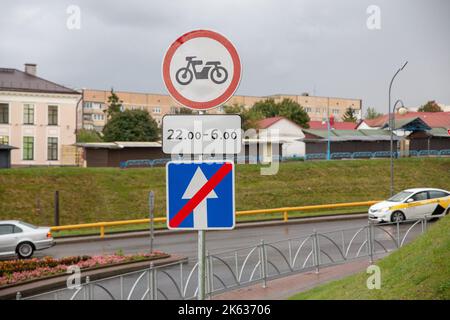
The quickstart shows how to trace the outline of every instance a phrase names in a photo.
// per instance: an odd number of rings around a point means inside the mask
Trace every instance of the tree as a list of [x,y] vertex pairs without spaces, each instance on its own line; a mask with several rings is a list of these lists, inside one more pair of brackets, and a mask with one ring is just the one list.
[[428,101],[426,104],[421,106],[418,110],[418,112],[441,112],[443,111],[440,107],[436,102],[437,101],[431,100],[433,101]]
[[366,114],[365,118],[368,119],[374,119],[379,117],[383,115],[382,114],[376,111],[375,108],[371,107],[369,107],[366,112]]
[[107,118],[110,119],[115,114],[121,112],[121,109],[123,101],[119,99],[119,98],[116,93],[115,93],[113,88],[112,87],[110,92],[111,94],[108,98],[108,108],[105,112],[107,113]]
[[122,112],[114,113],[103,129],[104,141],[110,142],[113,141],[155,141],[159,139],[159,130],[156,122],[146,110],[126,110]]
[[99,133],[97,131],[93,130],[83,129],[79,129],[76,136],[76,141],[78,142],[82,142],[86,143],[91,142],[102,142],[103,140]]
[[265,118],[274,117],[279,115],[279,109],[277,104],[274,99],[267,99],[265,100],[256,102],[251,109],[253,113],[254,112],[262,114]]
[[309,123],[310,119],[307,113],[300,104],[290,99],[283,99],[281,103],[279,103],[279,115],[287,118],[304,128],[309,128]]
[[256,102],[250,110],[241,105],[235,104],[231,106],[225,106],[224,109],[225,113],[230,114],[240,114],[241,116],[244,130],[251,128],[257,128],[258,121],[267,118],[278,116],[282,116],[294,122],[304,128],[309,128],[309,124],[310,119],[307,113],[301,105],[291,99],[283,99],[280,103],[276,103],[274,99],[268,99]]
[[355,110],[352,108],[350,107],[346,109],[346,111],[343,116],[342,119],[344,122],[356,122],[357,120]]
[[263,118],[266,118],[278,116],[282,116],[294,122],[300,126],[304,128],[309,128],[309,124],[310,119],[307,113],[301,105],[291,99],[285,98],[280,103],[276,103],[273,99],[267,99],[263,101],[256,102],[249,112],[255,113],[258,115],[262,115]]
[[227,114],[238,114],[241,116],[242,122],[242,129],[245,130],[256,127],[258,121],[264,118],[264,117],[260,112],[249,110],[243,105],[234,104],[231,106],[224,106],[224,112]]

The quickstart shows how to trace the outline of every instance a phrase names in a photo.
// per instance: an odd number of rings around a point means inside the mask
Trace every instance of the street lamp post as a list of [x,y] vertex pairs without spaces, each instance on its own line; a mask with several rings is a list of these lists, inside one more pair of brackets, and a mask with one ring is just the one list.
[[[400,107],[405,107],[403,101],[400,99],[398,99],[394,104],[394,105],[392,109],[392,119],[393,127],[391,131],[391,146],[393,145],[393,130],[396,129],[395,126],[395,116],[397,105],[400,104]],[[393,170],[393,163],[391,160],[391,170]],[[392,147],[391,149],[391,153],[393,152]],[[392,161],[392,156],[391,159]],[[393,173],[393,171],[391,172]],[[393,174],[391,175],[393,176]]]
[[409,61],[406,61],[401,68],[396,71],[390,82],[389,89],[389,95],[388,114],[389,118],[390,140],[390,181],[391,179],[390,188],[390,193],[392,197],[394,193],[394,177],[393,156],[393,118],[391,112],[391,95],[392,85],[394,80],[398,74],[398,73],[404,69],[408,62]]

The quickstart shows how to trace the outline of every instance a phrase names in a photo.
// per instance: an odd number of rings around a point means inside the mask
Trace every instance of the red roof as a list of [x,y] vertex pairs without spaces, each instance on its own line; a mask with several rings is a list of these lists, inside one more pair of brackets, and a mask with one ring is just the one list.
[[[432,128],[450,128],[450,112],[409,112],[405,114],[401,114],[395,113],[395,119],[407,119],[419,117],[429,126]],[[388,122],[388,115],[383,115],[379,117],[374,119],[365,119],[364,121],[368,126],[373,127],[381,127]]]
[[281,116],[275,116],[277,117],[266,118],[261,120],[257,122],[257,125],[259,129],[265,129],[269,127],[280,120],[285,118]]
[[[356,128],[357,124],[352,122],[333,122],[335,123],[331,126],[335,129],[338,130],[353,130]],[[326,122],[322,123],[322,121],[310,121],[309,123],[310,129],[314,129],[325,130],[327,129],[327,124]]]

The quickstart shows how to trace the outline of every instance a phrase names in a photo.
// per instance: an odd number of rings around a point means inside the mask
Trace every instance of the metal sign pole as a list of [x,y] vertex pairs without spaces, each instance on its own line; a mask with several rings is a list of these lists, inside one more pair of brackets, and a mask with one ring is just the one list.
[[205,230],[199,230],[198,233],[198,300],[204,300],[205,298],[205,289],[206,285],[205,276],[206,276],[205,271],[206,270],[205,265],[206,259],[205,236]]
[[[205,300],[206,277],[205,270],[206,272],[205,263],[206,259],[205,236],[205,230],[199,230],[198,233],[198,297],[197,295],[198,300]],[[199,155],[199,161],[203,161],[203,155]],[[199,114],[203,116],[204,111],[200,111]]]
[[151,191],[149,193],[149,209],[150,229],[150,253],[153,253],[154,232],[154,193],[155,192]]
[[[183,122],[185,118],[163,117],[163,152],[175,155],[180,153],[184,146],[178,139],[185,141],[187,146],[191,143],[202,143],[194,147],[200,147],[187,153],[191,155],[199,154],[198,149],[204,150],[210,144],[204,143],[202,138],[210,136],[212,140],[222,141],[224,145],[232,146],[235,152],[231,153],[228,148],[222,147],[216,154],[238,154],[241,147],[241,117],[227,117],[231,123],[204,114],[203,110],[219,107],[228,101],[234,93],[239,85],[242,69],[240,59],[236,49],[232,43],[222,35],[214,31],[201,29],[188,32],[175,40],[166,52],[162,64],[162,74],[164,83],[170,95],[181,104],[191,109],[199,110],[199,117]],[[201,169],[204,156],[200,155],[198,164],[187,160],[180,168],[196,167],[196,172],[184,193],[178,198],[170,200],[169,196],[170,184],[177,184],[175,178],[170,178],[170,171],[176,171],[169,161],[167,167],[166,178],[168,229],[193,229],[198,230],[198,282],[197,299],[204,300],[206,295],[206,230],[209,230],[206,204],[208,198],[218,198],[213,189],[198,201],[203,192],[198,193],[202,186],[207,186],[205,190],[220,182],[229,172],[233,172],[233,179],[227,179],[226,183],[230,190],[222,198],[233,203],[233,210],[224,211],[225,214],[233,213],[233,224],[230,228],[234,228],[234,164],[221,165],[215,174],[219,181],[208,182]],[[214,64],[216,72],[211,72],[209,81],[199,89],[196,85],[190,85],[191,81],[197,80],[197,74],[194,65],[202,62],[186,56],[186,52],[198,52],[210,56],[214,61],[205,61],[205,65]],[[185,199],[189,199],[178,212],[171,212],[169,204],[173,201],[179,201]],[[193,211],[195,219],[192,227],[180,227],[180,223]],[[185,69],[184,78],[179,78],[180,71],[176,72],[175,78],[170,75],[173,68],[180,70]],[[193,39],[208,39],[200,45],[196,41],[189,41]],[[214,227],[214,229],[230,229],[227,225]],[[203,123],[199,131],[196,127],[199,119]],[[181,136],[173,134],[176,128],[181,131]],[[217,84],[226,84],[226,90]],[[186,137],[182,137],[183,131],[187,131]],[[179,69],[181,65],[185,65],[187,59],[188,65]],[[190,130],[180,130],[188,126]],[[177,124],[181,121],[182,128]],[[215,206],[215,211],[221,211]],[[227,84],[226,79],[231,79]],[[194,196],[199,193],[199,197]]]

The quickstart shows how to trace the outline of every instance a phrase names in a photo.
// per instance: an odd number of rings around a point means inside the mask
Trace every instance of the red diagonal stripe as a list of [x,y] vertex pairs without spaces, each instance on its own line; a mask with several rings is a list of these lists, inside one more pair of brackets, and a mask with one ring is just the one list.
[[225,162],[217,171],[199,190],[183,207],[170,221],[170,226],[175,228],[179,226],[185,218],[189,216],[192,211],[196,208],[199,203],[205,199],[205,198],[220,182],[232,169],[232,163]]

